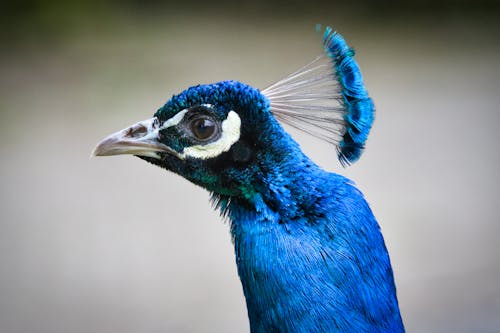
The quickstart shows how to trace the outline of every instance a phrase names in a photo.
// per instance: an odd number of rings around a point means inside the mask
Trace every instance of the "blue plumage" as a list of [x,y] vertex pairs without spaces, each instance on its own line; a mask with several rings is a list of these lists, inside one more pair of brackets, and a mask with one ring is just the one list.
[[239,272],[247,302],[252,332],[402,332],[403,328],[399,313],[390,263],[379,227],[363,197],[350,181],[341,176],[325,172],[311,162],[292,141],[282,139],[287,136],[283,133],[280,138],[280,147],[273,157],[283,158],[282,162],[266,175],[265,183],[274,184],[266,196],[257,195],[251,207],[237,199],[230,200],[229,213]]
[[308,158],[276,119],[281,120],[337,144],[341,163],[351,163],[359,158],[373,121],[374,107],[364,87],[358,67],[352,58],[353,53],[341,36],[329,29],[325,30],[324,43],[328,64],[314,62],[263,91],[234,80],[192,87],[173,97],[157,111],[152,119],[138,123],[103,140],[95,150],[95,155],[134,154],[154,164],[176,173],[211,192],[214,203],[228,218],[236,255],[236,261],[246,300],[252,332],[404,332],[398,305],[390,260],[378,224],[363,196],[347,178],[323,170]]

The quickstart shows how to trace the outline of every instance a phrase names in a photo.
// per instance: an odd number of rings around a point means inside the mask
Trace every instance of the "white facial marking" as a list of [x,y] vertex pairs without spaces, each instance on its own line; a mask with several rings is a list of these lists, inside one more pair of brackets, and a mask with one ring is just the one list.
[[184,116],[188,111],[187,109],[184,109],[171,118],[165,121],[159,130],[160,130],[177,125],[178,124],[181,122]]
[[184,148],[183,152],[179,154],[179,158],[183,159],[187,157],[190,157],[202,159],[206,159],[215,157],[225,152],[229,151],[232,145],[238,141],[240,137],[241,120],[237,113],[233,111],[230,111],[226,119],[222,123],[222,135],[217,141],[209,143],[205,145],[196,145]]

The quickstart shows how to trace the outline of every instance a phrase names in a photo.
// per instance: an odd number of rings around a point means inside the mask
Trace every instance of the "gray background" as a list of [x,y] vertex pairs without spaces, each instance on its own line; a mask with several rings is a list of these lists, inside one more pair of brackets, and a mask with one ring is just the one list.
[[92,148],[103,136],[149,116],[172,95],[193,84],[235,79],[263,88],[308,62],[321,52],[320,37],[314,30],[315,23],[332,24],[355,48],[368,88],[378,107],[377,119],[365,153],[359,163],[345,170],[338,166],[333,147],[294,131],[305,151],[322,167],[352,177],[364,192],[380,222],[393,263],[401,309],[408,332],[500,332],[500,214],[499,175],[500,85],[498,8],[487,2],[459,1],[437,2],[415,1],[404,5],[356,2],[352,5],[314,1],[310,4],[250,2],[237,6],[228,1],[219,6],[185,3],[182,7],[154,2],[91,2],[25,1],[3,9],[0,62],[0,332],[146,332],[247,332],[248,326],[245,306],[227,226],[209,206],[207,193],[184,180],[130,156],[89,159]]

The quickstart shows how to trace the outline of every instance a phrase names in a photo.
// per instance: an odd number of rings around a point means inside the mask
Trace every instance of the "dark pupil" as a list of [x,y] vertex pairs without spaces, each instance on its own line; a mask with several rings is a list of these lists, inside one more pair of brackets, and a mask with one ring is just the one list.
[[191,130],[194,135],[197,139],[204,140],[210,138],[214,133],[216,128],[215,124],[212,120],[205,118],[195,119],[191,124]]

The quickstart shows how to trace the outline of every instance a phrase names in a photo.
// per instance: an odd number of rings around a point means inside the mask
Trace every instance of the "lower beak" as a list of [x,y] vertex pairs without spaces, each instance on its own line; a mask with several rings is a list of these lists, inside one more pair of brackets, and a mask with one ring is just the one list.
[[172,149],[160,142],[158,137],[159,129],[159,123],[157,118],[152,118],[147,120],[139,122],[129,127],[108,136],[98,143],[92,153],[92,156],[106,156],[127,154],[157,158],[160,158],[159,152],[171,153]]

